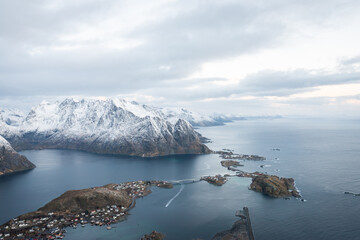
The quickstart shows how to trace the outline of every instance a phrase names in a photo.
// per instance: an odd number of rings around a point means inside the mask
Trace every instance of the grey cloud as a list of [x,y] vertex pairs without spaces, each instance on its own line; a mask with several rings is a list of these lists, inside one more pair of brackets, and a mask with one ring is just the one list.
[[[104,39],[120,37],[130,41],[139,39],[143,43],[133,48],[120,50],[111,50],[101,45],[105,42],[102,38],[69,42],[74,45],[79,44],[82,48],[65,51],[54,51],[48,49],[55,46],[62,46],[61,35],[75,33],[85,26],[99,25],[109,17],[123,14],[133,9],[127,9],[127,5],[135,3],[140,5],[146,1],[85,0],[77,1],[60,1],[62,7],[51,9],[43,7],[50,2],[45,0],[23,1],[18,0],[8,1],[0,1],[0,96],[4,99],[25,97],[30,100],[33,95],[43,96],[72,95],[111,95],[137,93],[163,97],[174,102],[227,97],[232,95],[283,96],[310,90],[316,86],[356,82],[360,79],[358,72],[336,74],[324,73],[314,75],[304,70],[285,72],[270,71],[253,74],[237,85],[221,86],[214,84],[213,80],[224,80],[221,75],[214,78],[183,80],[199,68],[204,62],[237,56],[275,47],[280,46],[291,32],[288,28],[289,21],[303,21],[313,24],[326,25],[327,21],[337,14],[357,10],[360,5],[358,1],[345,1],[340,4],[337,0],[306,1],[283,1],[279,0],[249,1],[216,1],[212,0],[182,1],[169,1],[162,10],[166,12],[166,17],[151,21],[118,36],[118,29],[115,25],[111,36],[103,36]],[[43,53],[31,55],[29,50],[43,49]],[[188,89],[194,85],[198,85],[197,89]],[[161,13],[154,10],[153,15]],[[134,19],[141,17],[134,15]]]
[[327,85],[343,84],[350,83],[360,82],[360,72],[353,72],[349,73],[345,72],[337,73],[312,73],[311,71],[300,69],[292,71],[282,72],[284,71],[263,71],[249,76],[241,83],[247,90],[256,94],[267,95],[284,96],[293,94],[298,92],[305,91],[309,91],[310,88]]
[[[59,33],[68,33],[72,23],[75,28],[82,23],[90,24],[97,17],[87,17],[86,13],[100,17],[104,13],[94,8],[96,1],[92,1],[88,9],[66,8],[50,14],[42,8],[43,1],[30,2],[28,8],[32,14],[26,13],[20,21],[14,15],[15,2],[8,11],[10,15],[10,26],[4,24],[0,27],[5,30],[6,34],[0,38],[3,47],[1,48],[0,81],[7,82],[7,87],[0,90],[1,95],[16,95],[39,94],[43,92],[47,94],[74,94],[78,93],[99,94],[113,94],[162,85],[165,80],[184,78],[199,67],[202,62],[214,59],[233,56],[267,47],[276,42],[281,35],[282,29],[281,24],[271,21],[262,21],[258,17],[264,10],[260,7],[236,3],[219,5],[214,1],[196,4],[190,10],[187,8],[173,17],[141,27],[125,36],[131,39],[144,39],[144,43],[132,49],[120,51],[110,51],[96,45],[90,45],[81,49],[62,52],[47,52],[43,54],[32,56],[27,53],[28,49],[39,47],[47,47],[58,44],[57,39]],[[158,68],[163,65],[170,66],[169,70],[165,71]],[[26,12],[21,9],[20,14]]]
[[[198,79],[194,79],[193,88],[189,88],[189,83],[181,81],[172,82],[162,87],[156,87],[147,89],[139,90],[139,94],[152,94],[174,101],[181,98],[190,101],[196,101],[210,98],[215,99],[228,98],[232,96],[254,96],[258,97],[267,96],[285,97],[293,94],[314,91],[314,87],[341,84],[360,83],[360,72],[355,72],[349,73],[345,72],[339,73],[332,73],[324,72],[315,74],[310,71],[301,69],[290,71],[263,71],[249,76],[242,80],[237,84],[223,85],[219,85],[213,82],[220,79],[212,78]],[[310,103],[312,100],[306,100]]]
[[346,65],[350,65],[358,63],[360,63],[360,55],[350,58],[343,59],[341,62],[341,64]]

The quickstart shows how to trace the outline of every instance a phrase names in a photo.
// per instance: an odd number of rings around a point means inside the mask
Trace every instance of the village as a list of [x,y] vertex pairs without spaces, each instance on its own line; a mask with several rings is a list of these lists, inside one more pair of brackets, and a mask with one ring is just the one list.
[[261,161],[266,160],[266,158],[262,156],[257,155],[253,155],[239,154],[233,153],[233,151],[228,149],[224,149],[221,151],[214,152],[220,155],[219,156],[223,159],[229,160],[230,159],[244,160]]
[[154,186],[166,188],[172,188],[172,184],[165,181],[135,181],[118,184],[114,184],[112,189],[119,191],[125,191],[133,200],[130,206],[114,205],[108,205],[101,208],[91,210],[91,211],[86,210],[79,212],[51,212],[40,214],[36,213],[32,214],[26,214],[11,220],[0,227],[0,240],[17,239],[63,239],[65,236],[67,227],[77,228],[78,226],[84,227],[88,224],[95,226],[103,226],[110,230],[112,224],[125,220],[129,210],[134,207],[136,198],[143,197],[151,193],[149,186]]
[[211,184],[218,186],[222,186],[224,184],[228,181],[226,177],[225,176],[217,175],[215,176],[205,176],[201,177],[200,181],[206,181]]

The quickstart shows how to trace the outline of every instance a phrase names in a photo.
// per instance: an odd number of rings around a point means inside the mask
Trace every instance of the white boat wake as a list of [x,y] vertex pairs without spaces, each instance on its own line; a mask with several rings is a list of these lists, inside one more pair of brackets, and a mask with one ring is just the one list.
[[182,184],[181,183],[181,187],[178,193],[172,198],[171,198],[165,206],[166,207],[168,207],[175,198],[178,197],[183,190],[184,189],[184,185]]

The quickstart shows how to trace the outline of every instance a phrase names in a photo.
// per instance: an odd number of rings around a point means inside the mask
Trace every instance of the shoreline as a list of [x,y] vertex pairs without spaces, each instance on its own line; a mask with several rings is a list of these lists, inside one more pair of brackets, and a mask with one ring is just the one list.
[[[66,228],[70,227],[77,228],[79,225],[84,226],[88,224],[96,226],[107,226],[107,229],[111,229],[110,225],[120,222],[125,221],[128,215],[130,210],[136,206],[136,198],[145,197],[151,193],[150,187],[154,186],[162,188],[170,188],[178,184],[183,185],[183,182],[194,183],[204,180],[211,184],[221,186],[226,183],[229,177],[249,177],[253,179],[253,182],[248,189],[267,194],[252,187],[255,178],[260,177],[275,177],[281,180],[278,176],[272,176],[258,172],[251,173],[240,171],[237,167],[244,166],[237,161],[239,157],[246,156],[246,160],[256,160],[260,158],[258,155],[249,155],[235,154],[230,151],[223,155],[221,151],[212,153],[219,154],[224,160],[219,162],[223,167],[227,167],[229,171],[236,171],[235,175],[226,174],[223,176],[219,175],[213,176],[204,176],[199,179],[187,179],[169,182],[163,181],[138,181],[126,182],[118,184],[108,184],[101,187],[97,187],[86,189],[69,191],[65,193],[58,198],[53,200],[42,208],[34,212],[27,213],[9,221],[0,227],[0,231],[3,235],[0,238],[5,240],[10,239],[28,237],[26,238],[43,237],[50,239],[61,238],[65,238]],[[110,191],[118,191],[129,196],[125,199],[128,204],[122,205],[117,205],[109,203],[104,204],[98,208],[88,209],[83,208],[79,210],[73,211],[63,210],[54,208],[47,211],[42,210],[43,208],[60,198],[68,192],[100,190],[105,188]],[[286,196],[278,196],[272,195],[272,197],[288,197]],[[296,190],[295,186],[290,186],[291,188]],[[254,156],[254,159],[249,158],[248,156]],[[267,158],[261,157],[264,161]]]
[[[110,225],[126,220],[130,210],[136,206],[136,198],[145,197],[151,193],[150,187],[172,188],[172,184],[168,182],[152,180],[153,181],[138,181],[126,182],[118,184],[108,184],[101,187],[95,187],[79,190],[71,190],[66,192],[59,197],[54,199],[44,206],[36,211],[23,214],[11,220],[0,226],[0,239],[8,240],[9,239],[34,238],[60,239],[65,238],[66,228],[70,227],[77,228],[79,224],[83,227],[88,224],[95,226],[106,226],[111,229]],[[70,210],[61,205],[72,204],[74,200],[85,202],[85,204],[78,204],[83,207],[79,209],[75,207],[76,210]],[[93,202],[101,203],[103,205],[94,207]],[[114,194],[119,194],[118,198],[111,200]],[[86,197],[90,196],[90,202],[86,202]]]

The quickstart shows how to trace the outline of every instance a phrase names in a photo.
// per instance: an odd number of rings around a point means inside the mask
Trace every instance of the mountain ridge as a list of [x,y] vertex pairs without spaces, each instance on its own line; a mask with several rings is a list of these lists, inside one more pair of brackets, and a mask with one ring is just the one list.
[[180,154],[202,154],[211,152],[201,141],[201,137],[186,120],[179,119],[174,123],[169,122],[161,111],[155,108],[119,99],[115,100],[111,99],[103,100],[83,99],[79,101],[72,99],[65,99],[64,101],[52,103],[44,102],[33,108],[19,126],[7,125],[3,123],[0,132],[17,150],[50,148],[82,150],[95,153],[128,155],[133,156],[150,157]]

